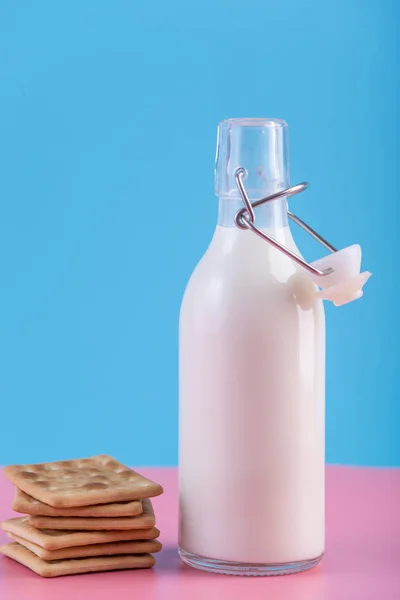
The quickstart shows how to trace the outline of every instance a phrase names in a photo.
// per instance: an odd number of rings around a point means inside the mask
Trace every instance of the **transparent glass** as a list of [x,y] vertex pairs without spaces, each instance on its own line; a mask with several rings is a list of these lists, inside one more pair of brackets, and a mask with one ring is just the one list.
[[180,557],[184,563],[194,568],[205,571],[225,575],[254,576],[269,576],[286,575],[298,573],[312,569],[322,560],[323,555],[319,556],[315,559],[311,559],[289,563],[273,564],[242,563],[208,558],[188,552],[180,548],[179,553]]
[[[229,119],[220,123],[218,131],[215,176],[215,193],[220,199],[218,225],[231,227],[235,226],[234,217],[237,211],[244,207],[235,180],[235,172],[240,166],[247,171],[243,181],[248,197],[253,201],[286,188],[290,186],[289,167],[288,129],[285,121],[277,119]],[[285,199],[279,199],[256,209],[257,224],[261,227],[281,227],[287,225],[287,203]]]

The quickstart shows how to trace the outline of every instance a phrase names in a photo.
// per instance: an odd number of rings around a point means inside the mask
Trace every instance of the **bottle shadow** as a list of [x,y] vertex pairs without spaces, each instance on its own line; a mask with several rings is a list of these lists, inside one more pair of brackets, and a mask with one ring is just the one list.
[[176,546],[164,546],[161,552],[156,557],[156,562],[155,571],[161,571],[175,574],[181,577],[189,578],[208,577],[219,577],[217,575],[189,567],[181,560]]

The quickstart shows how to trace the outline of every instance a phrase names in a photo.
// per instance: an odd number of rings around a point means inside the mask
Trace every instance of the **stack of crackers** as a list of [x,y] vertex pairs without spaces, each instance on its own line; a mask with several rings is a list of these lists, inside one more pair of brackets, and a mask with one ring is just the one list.
[[160,532],[155,526],[155,516],[150,498],[163,493],[162,487],[106,455],[101,455],[90,458],[32,465],[17,465],[5,467],[3,473],[16,487],[13,509],[28,516],[6,520],[0,526],[14,542],[0,547],[0,552],[45,577],[112,570],[150,568],[156,563],[152,554],[158,552],[162,546],[157,539]]

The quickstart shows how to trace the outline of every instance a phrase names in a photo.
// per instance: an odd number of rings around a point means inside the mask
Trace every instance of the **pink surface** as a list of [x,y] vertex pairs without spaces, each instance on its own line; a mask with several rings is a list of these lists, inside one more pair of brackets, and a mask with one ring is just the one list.
[[[142,473],[163,484],[166,493],[154,501],[157,519],[164,548],[157,556],[157,566],[151,571],[121,572],[72,576],[48,580],[43,579],[9,559],[0,557],[0,600],[78,600],[82,598],[101,600],[155,599],[170,600],[247,600],[267,599],[293,600],[400,600],[400,470],[335,467],[327,467],[327,552],[322,562],[315,570],[302,574],[270,578],[243,578],[205,573],[187,567],[181,563],[177,555],[177,472],[173,469],[141,469]],[[13,493],[12,486],[0,475],[0,519],[14,516],[10,509]],[[1,531],[0,542],[6,542],[6,537]]]

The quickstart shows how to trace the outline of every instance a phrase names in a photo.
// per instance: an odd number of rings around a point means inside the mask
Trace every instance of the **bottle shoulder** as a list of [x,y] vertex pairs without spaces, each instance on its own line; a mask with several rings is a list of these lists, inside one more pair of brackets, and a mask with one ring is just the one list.
[[[262,305],[297,304],[301,307],[312,307],[317,304],[322,307],[322,303],[315,298],[316,286],[310,280],[304,270],[278,250],[249,232],[234,230],[221,231],[222,228],[218,228],[209,246],[192,273],[186,288],[181,308],[201,305],[208,306],[211,311],[219,308],[232,309],[232,305],[247,303],[250,308]],[[285,230],[278,240],[297,252],[293,239]]]

